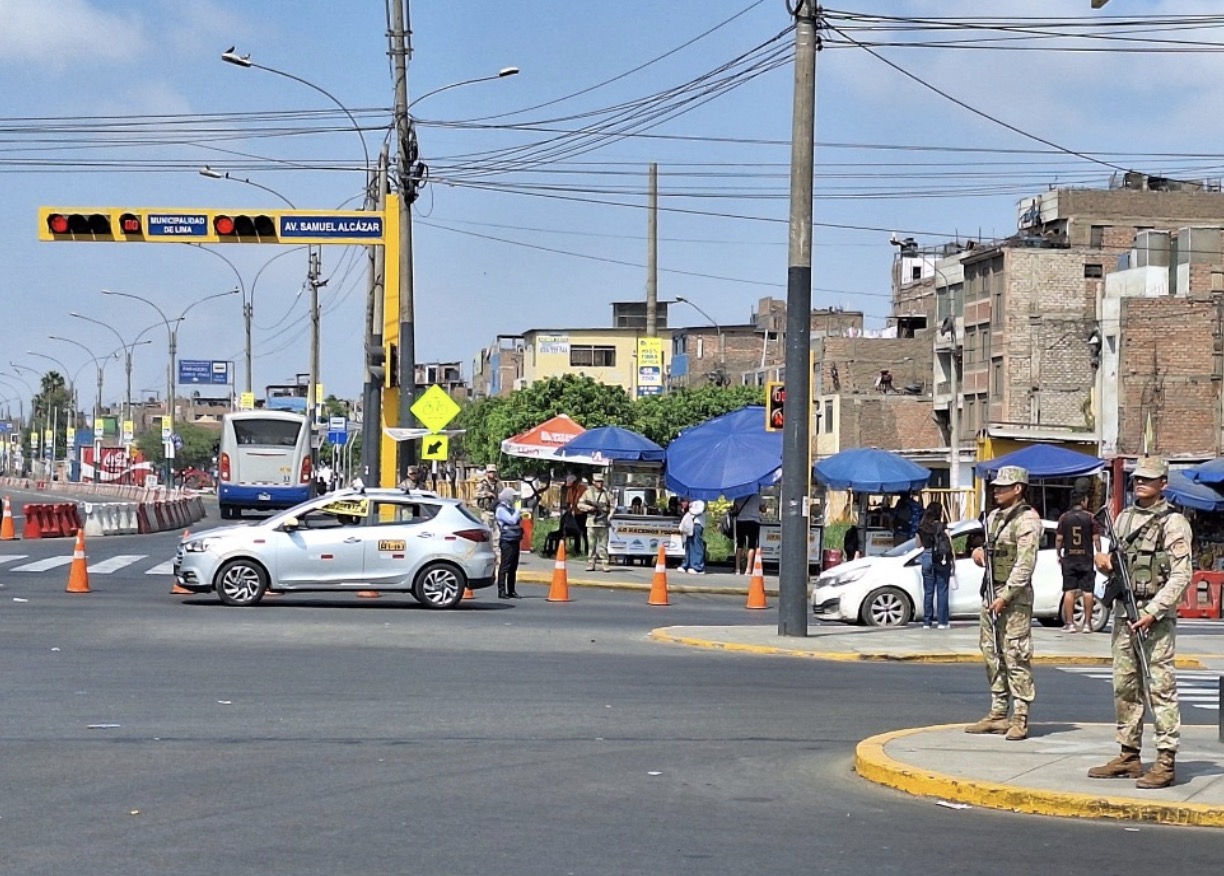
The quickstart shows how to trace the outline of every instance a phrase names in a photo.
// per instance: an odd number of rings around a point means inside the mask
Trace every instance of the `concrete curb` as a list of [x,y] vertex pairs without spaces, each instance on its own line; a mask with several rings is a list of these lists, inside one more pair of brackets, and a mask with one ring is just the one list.
[[963,725],[937,725],[932,727],[914,728],[877,735],[862,741],[856,746],[854,765],[855,771],[866,780],[917,796],[938,798],[992,809],[1049,816],[1132,821],[1136,822],[1209,827],[1224,827],[1224,810],[1217,806],[1187,802],[1166,802],[1154,799],[1065,792],[963,778],[914,767],[893,759],[884,751],[888,742],[925,731],[945,729]]
[[[676,635],[665,627],[652,630],[648,637],[655,641],[700,648],[745,653],[795,657],[841,662],[884,662],[942,664],[981,664],[981,654],[960,652],[941,654],[918,653],[904,654],[884,651],[870,652],[839,651],[771,646],[705,639],[697,637]],[[1039,655],[1033,657],[1033,665],[1072,666],[1112,666],[1112,658],[1075,655]],[[1198,656],[1184,655],[1176,658],[1175,664],[1178,669],[1208,669]]]

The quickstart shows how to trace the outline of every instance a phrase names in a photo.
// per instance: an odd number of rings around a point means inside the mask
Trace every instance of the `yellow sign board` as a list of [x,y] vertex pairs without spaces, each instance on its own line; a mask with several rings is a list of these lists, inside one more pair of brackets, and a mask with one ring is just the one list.
[[255,410],[255,401],[253,392],[243,392],[240,394],[239,409],[243,411]]
[[446,460],[448,456],[449,437],[442,434],[431,434],[423,437],[420,458],[426,460]]
[[325,513],[332,514],[339,516],[342,515],[364,518],[368,515],[368,500],[362,499],[360,500],[342,500],[330,503],[319,510]]
[[381,552],[391,552],[404,551],[406,548],[406,540],[401,540],[382,539],[378,541],[378,550]]
[[[441,431],[461,410],[459,405],[439,386],[435,384],[430,386],[412,406],[410,410],[426,428],[433,432]],[[424,457],[426,458],[446,458],[442,457]]]

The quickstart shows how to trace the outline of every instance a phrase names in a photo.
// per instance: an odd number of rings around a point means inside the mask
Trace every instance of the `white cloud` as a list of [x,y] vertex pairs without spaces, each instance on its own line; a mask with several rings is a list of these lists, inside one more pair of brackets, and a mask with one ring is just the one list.
[[52,68],[60,71],[83,61],[116,59],[131,56],[142,48],[144,38],[139,20],[132,16],[122,16],[95,7],[85,0],[0,0],[0,59],[11,64],[39,63],[41,69]]

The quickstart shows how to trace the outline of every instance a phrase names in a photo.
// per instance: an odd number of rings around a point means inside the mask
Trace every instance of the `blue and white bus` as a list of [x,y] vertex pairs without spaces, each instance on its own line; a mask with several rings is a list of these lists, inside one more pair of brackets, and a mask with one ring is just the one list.
[[254,410],[224,415],[218,458],[218,499],[222,519],[238,518],[244,509],[267,511],[291,507],[310,498],[313,492],[309,425],[305,416],[287,411]]

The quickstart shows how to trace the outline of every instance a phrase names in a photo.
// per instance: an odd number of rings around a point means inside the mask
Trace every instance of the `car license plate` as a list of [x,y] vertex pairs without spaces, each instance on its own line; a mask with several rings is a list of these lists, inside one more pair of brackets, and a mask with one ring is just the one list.
[[258,494],[257,499],[260,501],[270,501],[272,497],[270,493],[262,492]]

